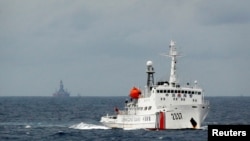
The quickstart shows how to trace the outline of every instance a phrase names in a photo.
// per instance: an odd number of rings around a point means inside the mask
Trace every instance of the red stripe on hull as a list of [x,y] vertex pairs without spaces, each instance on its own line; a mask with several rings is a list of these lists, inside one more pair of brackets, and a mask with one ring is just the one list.
[[160,118],[160,122],[159,125],[160,123],[159,129],[162,129],[160,130],[165,129],[165,113],[164,112],[160,112],[160,116],[159,114]]

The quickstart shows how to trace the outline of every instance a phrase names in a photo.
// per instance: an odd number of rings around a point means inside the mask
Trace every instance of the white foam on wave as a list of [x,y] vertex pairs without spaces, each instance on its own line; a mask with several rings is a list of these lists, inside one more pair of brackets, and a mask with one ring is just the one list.
[[141,128],[123,128],[123,130],[139,130],[143,128]]
[[201,126],[200,129],[205,130],[209,129],[208,128],[207,124],[206,126]]
[[26,125],[25,128],[31,128],[31,126],[30,125]]
[[69,128],[77,129],[84,130],[99,129],[105,129],[103,130],[108,129],[112,129],[110,128],[105,126],[92,124],[89,124],[82,122],[81,123],[70,126]]

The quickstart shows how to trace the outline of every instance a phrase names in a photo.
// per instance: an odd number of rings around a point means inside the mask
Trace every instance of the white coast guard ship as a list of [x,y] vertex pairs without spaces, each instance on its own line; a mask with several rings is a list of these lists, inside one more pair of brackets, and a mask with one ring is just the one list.
[[107,114],[101,118],[100,122],[106,126],[112,128],[135,129],[148,129],[153,130],[176,129],[200,129],[204,120],[209,112],[209,102],[204,99],[204,93],[203,89],[198,86],[197,81],[195,81],[193,87],[188,83],[184,86],[180,85],[177,80],[176,68],[177,58],[179,55],[176,49],[174,41],[171,41],[169,46],[170,50],[169,54],[164,56],[171,56],[171,68],[169,81],[165,81],[154,83],[154,70],[152,61],[147,61],[147,84],[146,88],[142,92],[139,88],[133,87],[131,90],[129,95],[131,100],[125,102],[125,106],[123,110],[116,109],[116,114],[112,115]]

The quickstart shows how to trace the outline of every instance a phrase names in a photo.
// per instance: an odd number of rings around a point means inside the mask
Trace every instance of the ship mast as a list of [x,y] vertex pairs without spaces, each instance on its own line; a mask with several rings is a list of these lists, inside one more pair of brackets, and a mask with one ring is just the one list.
[[154,85],[154,74],[155,72],[153,66],[153,62],[151,61],[147,61],[146,66],[147,64],[147,71],[146,69],[147,77],[147,84],[145,94],[145,96],[149,96],[152,89]]
[[147,64],[147,69],[146,73],[148,74],[147,79],[147,87],[151,90],[154,84],[154,74],[155,72],[153,66],[153,62],[151,61],[147,61],[146,66]]
[[170,43],[169,47],[170,49],[169,55],[166,55],[172,58],[171,59],[171,66],[170,75],[169,82],[171,86],[175,87],[177,82],[176,66],[177,60],[177,56],[179,56],[178,52],[176,51],[175,42],[171,40]]

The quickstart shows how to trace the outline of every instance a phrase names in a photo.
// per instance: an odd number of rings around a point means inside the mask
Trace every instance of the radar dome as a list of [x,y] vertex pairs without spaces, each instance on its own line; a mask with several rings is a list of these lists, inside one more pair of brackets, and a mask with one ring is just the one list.
[[199,82],[196,80],[193,82],[196,84]]
[[146,65],[148,66],[152,66],[153,64],[153,62],[151,61],[147,61]]

